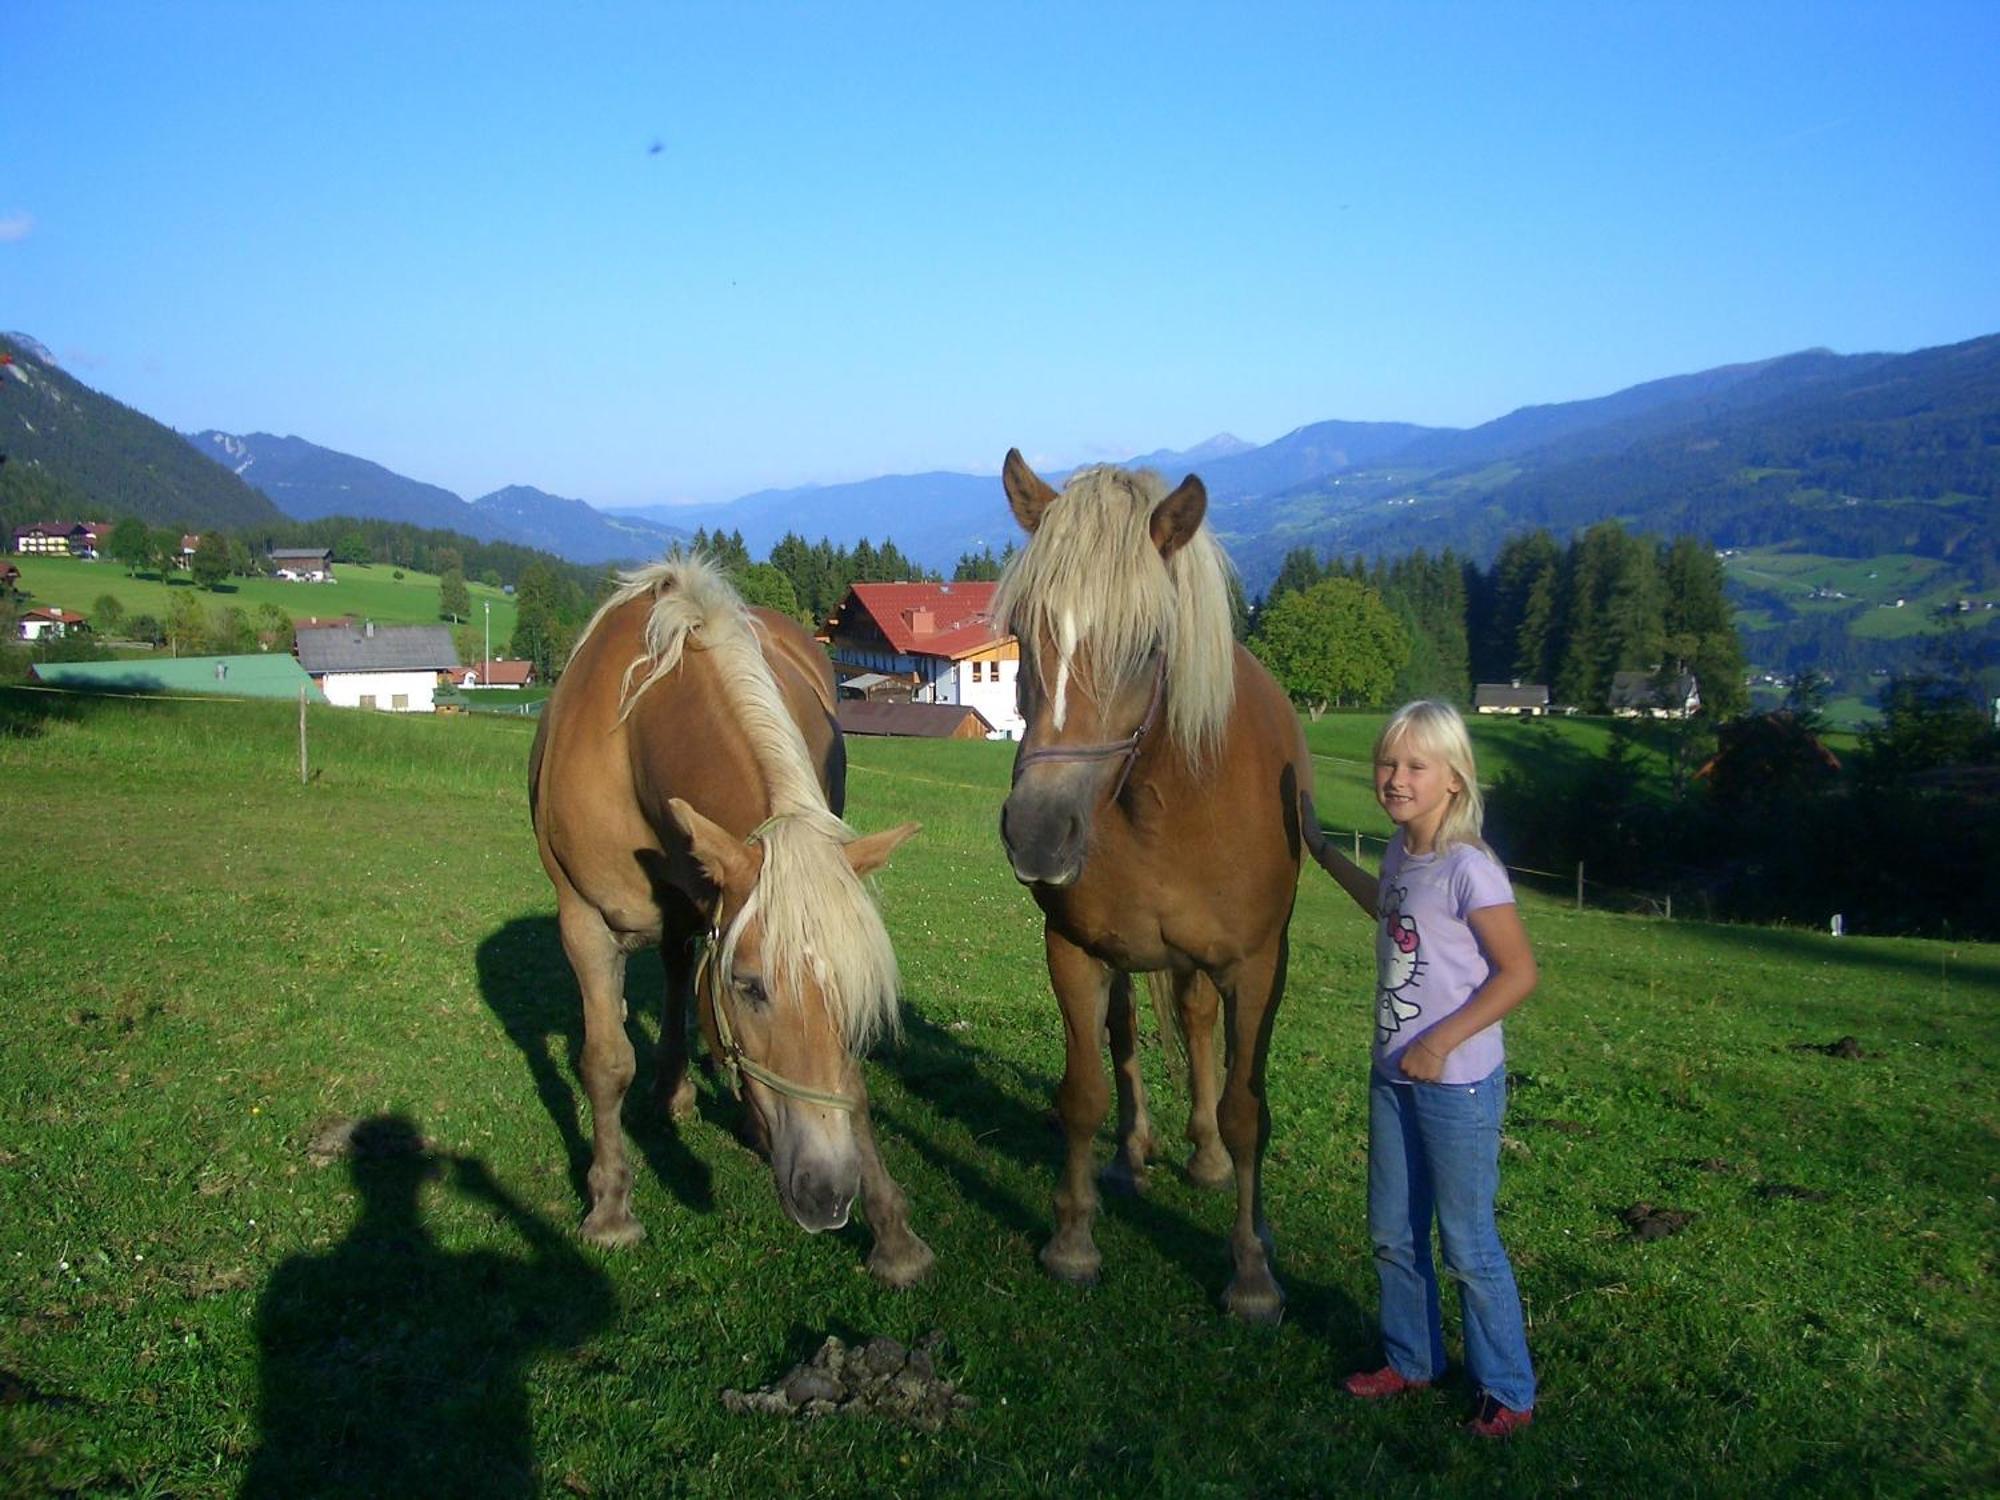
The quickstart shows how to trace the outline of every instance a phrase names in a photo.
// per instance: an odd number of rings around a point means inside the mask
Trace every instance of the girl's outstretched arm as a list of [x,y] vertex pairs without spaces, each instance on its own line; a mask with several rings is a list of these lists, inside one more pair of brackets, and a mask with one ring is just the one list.
[[1306,840],[1308,849],[1315,859],[1371,918],[1378,917],[1378,881],[1336,848],[1315,826],[1308,830]]
[[1303,841],[1316,862],[1332,876],[1371,919],[1379,917],[1377,902],[1377,880],[1333,847],[1319,823],[1311,791],[1303,791],[1299,798],[1300,830]]
[[1516,904],[1508,903],[1471,910],[1466,918],[1489,965],[1489,976],[1465,1005],[1419,1035],[1402,1053],[1398,1065],[1405,1075],[1425,1082],[1441,1077],[1447,1055],[1464,1041],[1508,1015],[1532,992],[1538,981],[1538,968]]

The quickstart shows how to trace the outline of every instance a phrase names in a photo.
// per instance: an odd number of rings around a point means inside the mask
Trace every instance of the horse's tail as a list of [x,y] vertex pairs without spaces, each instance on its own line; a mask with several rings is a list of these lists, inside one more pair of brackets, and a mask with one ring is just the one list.
[[1301,838],[1307,851],[1311,854],[1315,861],[1331,873],[1332,869],[1328,861],[1328,843],[1325,832],[1319,821],[1311,790],[1301,789],[1299,796],[1299,814]]
[[[1178,1008],[1173,1002],[1173,982],[1170,970],[1148,971],[1143,975],[1160,1029],[1169,1073],[1176,1086],[1185,1091],[1187,1085],[1187,1039]],[[1170,1033],[1178,1039],[1178,1046],[1166,1046],[1163,1041]]]

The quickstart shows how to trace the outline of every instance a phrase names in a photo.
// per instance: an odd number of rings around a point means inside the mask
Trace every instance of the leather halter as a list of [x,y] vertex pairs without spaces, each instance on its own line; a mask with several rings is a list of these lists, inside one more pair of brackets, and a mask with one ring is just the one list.
[[1115,802],[1122,793],[1147,735],[1156,725],[1164,703],[1166,679],[1166,657],[1162,651],[1156,669],[1149,703],[1142,720],[1131,735],[1116,741],[1078,746],[1062,745],[1022,750],[1017,756],[1012,779],[1017,783],[1026,768],[1038,762],[1096,760],[1122,755],[1123,763],[1110,798]]
[[[698,1000],[705,989],[719,1056],[732,1096],[741,1102],[744,1092],[742,1079],[746,1076],[781,1095],[850,1113],[860,1107],[858,1096],[821,1090],[790,1080],[750,1058],[736,1038],[715,979],[719,977],[723,940],[720,921],[721,903],[719,895],[693,981]],[[745,839],[746,844],[756,844],[782,814],[766,819]]]

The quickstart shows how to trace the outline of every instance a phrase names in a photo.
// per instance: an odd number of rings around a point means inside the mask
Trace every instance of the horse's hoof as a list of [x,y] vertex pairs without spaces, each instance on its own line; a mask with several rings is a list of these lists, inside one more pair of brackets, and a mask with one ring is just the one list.
[[877,1241],[867,1261],[867,1270],[882,1286],[899,1290],[915,1285],[926,1277],[935,1264],[935,1255],[928,1245],[913,1233],[908,1233],[905,1240],[892,1249],[888,1244]]
[[1102,1255],[1093,1248],[1083,1252],[1062,1249],[1052,1240],[1040,1253],[1040,1259],[1045,1269],[1052,1277],[1071,1286],[1084,1287],[1094,1286],[1100,1278]]
[[666,1112],[670,1121],[677,1124],[688,1122],[697,1115],[697,1092],[691,1083],[684,1083],[666,1102]]
[[1273,1281],[1261,1287],[1246,1287],[1233,1281],[1223,1295],[1223,1303],[1227,1311],[1240,1321],[1250,1325],[1273,1327],[1282,1322],[1285,1300],[1281,1289]]
[[1225,1150],[1219,1148],[1211,1152],[1198,1150],[1189,1157],[1185,1167],[1186,1176],[1193,1185],[1210,1190],[1219,1190],[1234,1187],[1235,1175],[1233,1161]]
[[586,1242],[608,1249],[620,1249],[635,1245],[646,1237],[647,1232],[643,1224],[625,1208],[609,1209],[600,1207],[591,1211],[580,1227],[579,1233]]

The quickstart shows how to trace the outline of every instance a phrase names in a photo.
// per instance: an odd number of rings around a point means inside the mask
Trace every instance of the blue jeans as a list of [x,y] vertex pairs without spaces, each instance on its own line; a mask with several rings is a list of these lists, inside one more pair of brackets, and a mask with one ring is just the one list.
[[1447,1272],[1459,1285],[1467,1366],[1477,1386],[1516,1411],[1533,1408],[1536,1393],[1518,1290],[1494,1222],[1500,1128],[1505,1106],[1505,1066],[1476,1084],[1388,1083],[1370,1073],[1369,1223],[1380,1284],[1381,1317],[1387,1362],[1408,1380],[1432,1380],[1445,1369],[1438,1283],[1432,1260],[1430,1226],[1435,1213]]

